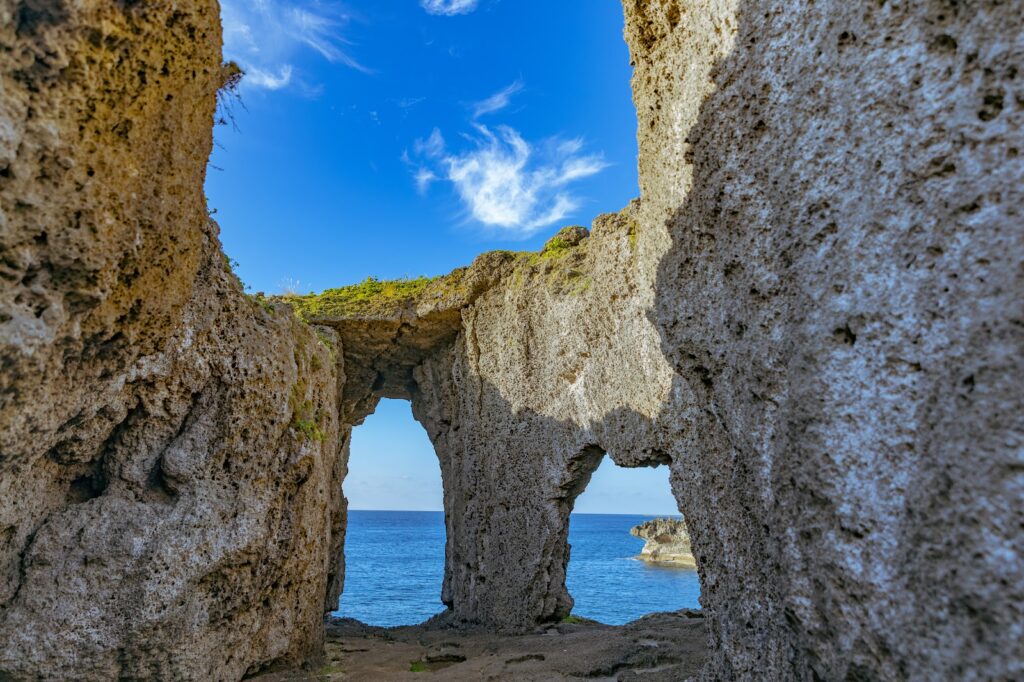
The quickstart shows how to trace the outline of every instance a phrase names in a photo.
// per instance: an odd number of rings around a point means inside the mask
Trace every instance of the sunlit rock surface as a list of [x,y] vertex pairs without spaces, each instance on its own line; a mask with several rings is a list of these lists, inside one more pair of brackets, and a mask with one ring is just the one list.
[[[643,265],[637,258],[635,206],[596,219],[591,232],[581,228],[564,229],[539,253],[496,252],[482,256],[468,268],[441,279],[376,296],[374,306],[361,303],[363,290],[357,287],[291,301],[312,322],[334,328],[342,340],[347,377],[343,414],[366,414],[379,397],[411,399],[415,417],[424,425],[438,453],[444,486],[447,533],[446,568],[442,599],[451,606],[451,621],[521,631],[568,615],[573,603],[565,588],[568,521],[573,503],[606,452],[625,467],[668,463],[658,444],[653,420],[671,388],[671,372],[663,361],[645,311],[652,293],[641,286]],[[373,369],[357,375],[356,365]]]
[[231,680],[272,661],[300,662],[320,652],[327,577],[337,555],[328,551],[341,501],[335,412],[337,363],[329,349],[285,307],[275,311],[246,297],[220,251],[216,226],[209,220],[202,191],[217,89],[222,84],[217,3],[186,0],[173,3],[0,2],[0,437],[0,678],[80,680],[143,679]]
[[642,200],[582,228],[567,228],[536,254],[496,252],[440,280],[375,285],[287,301],[311,328],[277,302],[247,297],[225,264],[201,194],[216,90],[223,82],[216,3],[188,0],[168,5],[106,1],[75,3],[34,1],[0,5],[0,209],[0,677],[67,679],[236,679],[270,665],[315,660],[322,642],[322,611],[337,604],[345,517],[341,491],[350,432],[385,397],[409,399],[435,445],[443,474],[447,531],[443,623],[522,633],[565,617],[573,604],[565,588],[569,513],[604,453],[623,466],[668,465],[700,572],[711,650],[704,673],[710,679],[1010,679],[1024,675],[1024,549],[1020,475],[1024,430],[1024,239],[1022,235],[1024,18],[1014,4],[626,0],[626,35],[634,62]]
[[676,374],[673,402],[659,419],[679,428],[672,445],[673,485],[685,516],[703,578],[701,590],[715,649],[708,676],[760,679],[1006,679],[1024,675],[1024,508],[1021,504],[1024,433],[1024,159],[1024,16],[1018,3],[678,0],[625,1],[640,146],[641,248],[658,251],[652,310],[664,357]]
[[[889,4],[639,1],[625,2],[639,122],[641,201],[619,214],[598,218],[589,237],[546,257],[508,255],[491,285],[461,304],[457,331],[423,355],[399,389],[361,389],[410,397],[438,452],[445,484],[449,541],[444,596],[455,619],[513,629],[560,617],[571,605],[564,588],[567,516],[603,452],[625,466],[668,464],[698,562],[713,647],[708,677],[806,678],[1012,676],[1020,671],[1024,592],[1019,475],[1024,413],[1017,376],[1024,375],[1024,241],[1021,234],[1022,112],[1015,94],[1024,20],[1010,5]],[[417,303],[403,308],[402,346],[417,338]],[[393,352],[377,348],[377,366]]]
[[684,521],[676,519],[664,519],[655,519],[633,527],[629,532],[634,536],[645,540],[645,544],[637,558],[650,563],[692,568],[696,568],[696,561],[692,553],[689,535]]

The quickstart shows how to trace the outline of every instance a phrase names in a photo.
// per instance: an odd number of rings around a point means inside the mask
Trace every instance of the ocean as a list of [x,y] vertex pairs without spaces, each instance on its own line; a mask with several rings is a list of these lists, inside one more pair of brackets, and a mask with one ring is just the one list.
[[[371,511],[349,511],[346,541],[346,573],[344,590],[336,616],[350,617],[372,625],[388,626],[416,624],[444,610],[440,597],[444,560],[445,529],[443,512]],[[656,517],[635,515],[571,514],[569,540],[571,547],[567,586],[576,603],[572,614],[611,624],[623,624],[652,612],[699,607],[699,583],[696,570],[653,566],[634,559],[644,545],[643,541],[628,534],[631,527]]]

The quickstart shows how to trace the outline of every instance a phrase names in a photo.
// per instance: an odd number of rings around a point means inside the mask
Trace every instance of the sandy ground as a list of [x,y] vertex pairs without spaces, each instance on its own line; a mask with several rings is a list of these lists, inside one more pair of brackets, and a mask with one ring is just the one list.
[[685,680],[699,671],[706,653],[706,632],[703,619],[698,611],[653,614],[624,626],[609,626],[591,622],[557,624],[521,636],[502,636],[429,624],[389,629],[367,626],[357,621],[333,619],[327,623],[326,664],[318,670],[270,672],[253,678],[262,682],[410,680],[481,681],[489,680],[546,681],[587,679],[623,682],[656,682]]

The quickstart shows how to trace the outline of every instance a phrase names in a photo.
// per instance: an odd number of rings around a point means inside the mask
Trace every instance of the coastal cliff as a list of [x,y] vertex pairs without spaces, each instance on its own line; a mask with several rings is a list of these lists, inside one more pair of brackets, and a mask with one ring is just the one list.
[[340,410],[344,422],[359,423],[382,397],[408,399],[434,445],[441,468],[447,524],[446,569],[441,599],[451,607],[451,621],[525,632],[539,624],[569,615],[573,602],[565,586],[569,516],[575,500],[606,453],[622,466],[647,466],[668,463],[655,417],[671,387],[671,369],[664,364],[644,311],[652,292],[642,284],[643,266],[636,237],[637,202],[622,211],[597,217],[590,230],[575,226],[559,231],[540,252],[493,252],[478,257],[472,265],[436,279],[385,283],[366,282],[309,296],[283,298],[308,322],[334,330],[340,338],[346,379]]
[[675,519],[659,518],[637,525],[630,530],[631,535],[645,540],[645,544],[638,558],[646,562],[692,568],[696,568],[696,561],[693,555],[689,535],[684,521]]
[[1024,376],[1024,224],[1024,98],[1019,71],[1024,59],[1024,14],[1006,3],[933,0],[865,3],[774,0],[626,0],[625,6],[638,122],[641,205],[639,242],[659,250],[651,317],[674,378],[673,396],[659,421],[672,424],[672,484],[691,533],[714,650],[707,675],[720,678],[793,679],[1009,678],[1024,674],[1024,511],[1020,504],[1020,444],[1024,442],[1024,390],[1012,377]]
[[1014,4],[625,0],[638,124],[641,199],[582,228],[567,227],[537,253],[492,252],[442,278],[363,284],[280,301],[247,296],[225,262],[202,195],[217,90],[224,85],[217,2],[10,2],[0,3],[0,228],[0,678],[235,680],[266,668],[318,659],[324,614],[341,590],[345,502],[341,495],[350,433],[384,397],[409,399],[440,460],[446,517],[445,624],[519,633],[565,618],[573,605],[565,586],[569,513],[604,455],[631,467],[666,465],[697,558],[710,647],[706,679],[1013,678],[1024,673],[1024,514],[1019,503],[1020,444],[1024,441],[1024,238],[1024,107],[1018,66],[1024,62],[1024,19]]
[[324,599],[336,561],[342,499],[335,400],[339,365],[320,337],[283,307],[264,306],[246,296],[221,251],[216,224],[209,219],[203,188],[217,93],[224,83],[216,2],[129,3],[0,2],[0,360],[0,679],[119,679],[232,680],[275,661],[299,663],[317,655],[322,647]]

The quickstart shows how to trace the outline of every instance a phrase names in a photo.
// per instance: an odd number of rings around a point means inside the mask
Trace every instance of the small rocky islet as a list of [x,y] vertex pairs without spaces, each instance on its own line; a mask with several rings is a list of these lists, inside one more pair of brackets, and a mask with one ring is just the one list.
[[685,521],[671,518],[659,518],[634,526],[630,531],[631,535],[645,540],[645,544],[637,558],[648,563],[685,568],[693,568],[697,567]]

